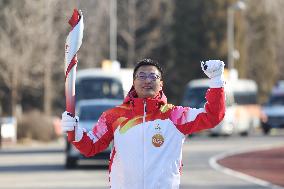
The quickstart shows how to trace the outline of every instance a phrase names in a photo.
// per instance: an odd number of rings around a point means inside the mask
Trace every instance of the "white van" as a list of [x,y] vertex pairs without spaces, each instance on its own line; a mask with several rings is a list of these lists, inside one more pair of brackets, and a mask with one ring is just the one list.
[[106,99],[104,98],[113,99],[123,99],[126,95],[130,88],[132,84],[132,69],[121,69],[117,71],[106,70],[99,68],[94,68],[90,69],[83,69],[77,71],[76,80],[76,101],[90,99]]
[[257,86],[256,82],[254,80],[246,79],[238,79],[236,80],[228,81],[227,84],[230,89],[233,92],[235,105],[236,107],[236,112],[235,116],[237,128],[239,132],[245,135],[249,133],[251,131],[260,126],[262,114],[261,107],[257,102],[258,87]]
[[[191,81],[187,84],[182,103],[183,106],[194,108],[203,108],[205,104],[206,101],[205,96],[206,92],[209,87],[209,79],[196,79]],[[216,127],[212,129],[208,130],[211,136],[212,135],[231,135],[235,130],[235,121],[234,117],[235,111],[234,100],[232,92],[226,88],[225,87],[226,95],[226,114],[222,122]]]

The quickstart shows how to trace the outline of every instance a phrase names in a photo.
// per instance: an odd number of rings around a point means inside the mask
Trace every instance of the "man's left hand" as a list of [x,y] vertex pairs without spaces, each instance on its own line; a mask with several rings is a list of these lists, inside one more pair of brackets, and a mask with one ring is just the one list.
[[205,62],[202,61],[201,64],[202,69],[204,72],[210,79],[215,77],[220,76],[223,74],[224,70],[224,62],[219,60],[209,60]]
[[202,69],[206,75],[210,78],[210,87],[212,88],[216,88],[223,87],[225,82],[224,81],[223,77],[224,67],[225,65],[223,61],[219,60],[209,60],[205,62],[202,61],[201,64]]

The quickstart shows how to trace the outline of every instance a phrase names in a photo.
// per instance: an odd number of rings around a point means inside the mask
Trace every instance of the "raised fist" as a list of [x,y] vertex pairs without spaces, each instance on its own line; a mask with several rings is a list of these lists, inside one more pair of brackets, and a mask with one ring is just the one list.
[[209,60],[205,62],[202,61],[201,64],[202,69],[207,76],[211,79],[215,77],[222,76],[222,75],[224,71],[224,62],[219,60]]
[[210,78],[210,83],[209,81],[210,88],[217,88],[224,87],[225,83],[223,76],[224,68],[225,65],[223,61],[217,60],[209,60],[205,62],[202,61],[201,64],[202,69],[206,75]]

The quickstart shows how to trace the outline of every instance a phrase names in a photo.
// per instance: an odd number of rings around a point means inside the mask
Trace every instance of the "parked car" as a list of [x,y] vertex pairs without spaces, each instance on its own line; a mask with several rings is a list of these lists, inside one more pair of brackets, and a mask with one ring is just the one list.
[[282,92],[272,93],[270,97],[268,102],[264,105],[262,109],[264,114],[264,119],[262,119],[262,129],[264,134],[269,134],[272,128],[284,128],[284,91]]
[[[76,108],[76,112],[79,117],[80,121],[79,122],[80,127],[84,128],[88,131],[91,131],[102,113],[107,110],[121,104],[123,100],[111,99],[93,99],[91,100],[82,100],[78,102]],[[111,150],[111,146],[104,151],[90,158],[87,158],[82,155],[75,147],[68,142],[66,137],[66,160],[65,164],[66,168],[73,168],[77,166],[79,160],[99,160],[95,162],[99,163],[100,160],[103,164],[107,164],[108,162]]]

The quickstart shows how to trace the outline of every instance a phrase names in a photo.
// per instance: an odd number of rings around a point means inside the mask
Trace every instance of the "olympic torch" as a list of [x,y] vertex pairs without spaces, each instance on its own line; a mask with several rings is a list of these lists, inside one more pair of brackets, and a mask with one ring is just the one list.
[[[66,111],[72,114],[71,115],[71,116],[75,116],[75,89],[76,69],[78,61],[77,57],[77,53],[82,43],[84,25],[83,22],[83,17],[82,12],[77,10],[75,8],[72,16],[69,21],[69,23],[71,26],[71,30],[68,35],[66,40],[65,47],[65,85],[66,107]],[[68,134],[68,141],[74,141],[75,137],[75,132],[73,131],[69,131]]]

